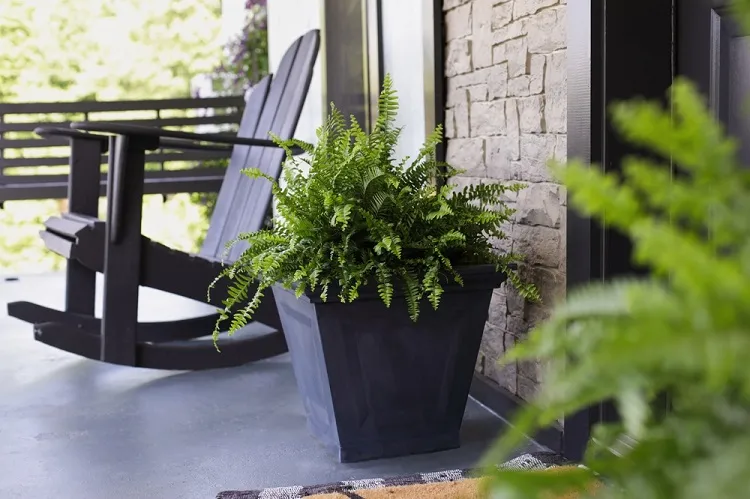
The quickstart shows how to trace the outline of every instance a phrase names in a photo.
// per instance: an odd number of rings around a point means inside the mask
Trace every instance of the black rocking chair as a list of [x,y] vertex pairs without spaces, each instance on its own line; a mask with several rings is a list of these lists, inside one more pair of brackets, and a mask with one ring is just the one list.
[[[208,287],[222,269],[221,257],[227,243],[241,233],[262,229],[272,202],[270,183],[263,179],[250,179],[240,172],[242,168],[253,166],[278,179],[285,152],[268,139],[269,132],[288,139],[294,134],[310,83],[319,45],[319,30],[313,30],[296,40],[286,52],[274,77],[268,76],[254,88],[247,100],[237,138],[218,134],[196,134],[135,125],[96,122],[74,123],[71,128],[37,128],[37,134],[68,137],[71,145],[68,201],[70,212],[48,219],[40,235],[49,249],[67,259],[65,310],[60,311],[29,302],[8,303],[8,314],[34,325],[35,340],[88,358],[115,364],[161,369],[190,370],[235,366],[277,355],[288,351],[272,294],[265,297],[254,319],[275,330],[269,333],[220,337],[218,353],[209,336],[218,314],[170,322],[138,322],[138,286],[144,286],[205,302]],[[179,149],[229,150],[233,151],[200,254],[187,254],[150,240],[141,234],[142,207],[146,151],[162,148]],[[109,168],[106,181],[107,212],[105,221],[97,218],[101,183],[100,168],[102,155],[109,150]],[[104,274],[102,319],[95,317],[96,272]],[[213,305],[220,306],[227,293],[218,288],[211,295]],[[242,248],[234,247],[228,258],[237,258]]]

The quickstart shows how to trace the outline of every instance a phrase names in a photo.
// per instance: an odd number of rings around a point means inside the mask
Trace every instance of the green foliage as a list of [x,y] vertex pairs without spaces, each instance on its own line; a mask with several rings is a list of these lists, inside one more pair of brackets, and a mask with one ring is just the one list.
[[[353,117],[348,127],[344,118],[333,105],[327,122],[317,131],[318,146],[293,140],[276,142],[286,148],[289,161],[284,174],[285,186],[281,186],[271,178],[279,215],[271,229],[241,234],[237,240],[248,246],[239,258],[219,275],[233,281],[216,329],[232,315],[230,333],[248,323],[267,288],[279,282],[288,289],[295,285],[297,294],[319,290],[325,300],[332,291],[342,303],[355,300],[362,285],[374,280],[384,304],[389,307],[398,287],[402,286],[411,319],[418,320],[420,302],[424,297],[437,309],[446,280],[462,281],[454,267],[461,265],[493,263],[509,274],[526,297],[538,299],[536,288],[522,282],[510,265],[519,259],[514,254],[498,255],[493,249],[491,238],[505,238],[501,226],[508,221],[513,212],[503,201],[506,191],[519,191],[520,185],[483,184],[470,186],[453,194],[451,185],[437,186],[434,179],[452,177],[458,171],[435,160],[435,149],[442,136],[441,128],[434,130],[415,159],[394,160],[393,153],[401,131],[393,125],[399,105],[390,77],[386,77],[379,101],[379,116],[371,134],[365,133]],[[295,161],[289,148],[296,145],[303,148],[308,156]],[[245,171],[252,177],[264,177],[258,169]],[[243,305],[238,312],[232,314],[232,308]]]
[[267,13],[266,0],[246,0],[244,25],[242,31],[225,45],[225,60],[216,71],[218,79],[220,80],[219,89],[234,95],[242,93],[269,73],[268,44]]
[[0,16],[0,99],[32,102],[45,101],[67,101],[85,99],[109,100],[122,98],[133,99],[178,97],[189,95],[191,77],[197,74],[210,71],[219,59],[220,2],[216,0],[107,0],[91,1],[69,0],[3,0]]
[[[115,100],[120,99],[168,98],[189,96],[191,78],[214,68],[220,57],[219,31],[221,2],[213,0],[3,0],[0,10],[0,102],[73,101],[83,99]],[[63,200],[37,201],[9,201],[0,212],[0,272],[41,272],[60,269],[64,261],[46,249],[38,234],[45,219],[67,209]],[[144,205],[144,231],[158,241],[176,248],[195,251],[206,226],[206,208],[189,202],[187,193],[163,202],[160,196],[147,196]],[[5,173],[59,174],[68,171],[60,168],[31,167],[14,169]],[[127,119],[154,118],[153,113],[112,113],[93,117],[96,119]],[[85,117],[80,114],[28,116],[24,119],[81,120]],[[43,151],[52,156],[66,156],[67,147],[20,151],[30,157]],[[25,139],[35,137],[29,132],[8,132],[4,138]],[[22,157],[17,151],[5,150],[6,157]],[[179,116],[167,110],[163,117]]]
[[[654,499],[747,497],[750,485],[750,245],[750,172],[737,163],[737,141],[726,137],[692,84],[678,79],[670,92],[670,106],[638,100],[613,107],[613,123],[626,140],[650,153],[626,158],[620,176],[575,162],[554,169],[568,187],[572,202],[580,211],[628,235],[634,244],[634,260],[652,270],[649,277],[592,285],[570,294],[549,320],[530,335],[529,340],[511,352],[506,360],[541,359],[549,366],[539,398],[516,420],[516,431],[505,435],[486,460],[502,459],[527,435],[554,422],[558,418],[603,401],[614,400],[621,416],[621,423],[598,425],[584,461],[590,471],[580,470],[577,478],[582,481],[596,473],[607,478],[611,486],[595,497]],[[489,487],[507,494],[501,497],[543,498],[535,477],[512,475],[512,488],[503,472],[495,472]],[[663,394],[668,394],[672,410],[664,411]],[[633,439],[630,446],[621,443]]]

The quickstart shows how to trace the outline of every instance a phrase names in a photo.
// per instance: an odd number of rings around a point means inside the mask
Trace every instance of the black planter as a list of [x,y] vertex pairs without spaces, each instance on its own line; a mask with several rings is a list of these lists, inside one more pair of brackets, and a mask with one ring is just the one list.
[[316,294],[306,294],[297,300],[293,292],[277,286],[273,290],[292,359],[294,372],[307,414],[310,431],[343,463],[444,450],[459,447],[459,434],[493,289],[499,287],[506,276],[496,272],[493,265],[462,268],[464,286],[447,286],[437,312],[426,302],[422,304],[419,320],[415,323],[409,317],[403,296],[396,290],[391,308],[386,308],[373,287],[362,288],[358,299],[346,305],[334,300],[333,293],[325,303]]

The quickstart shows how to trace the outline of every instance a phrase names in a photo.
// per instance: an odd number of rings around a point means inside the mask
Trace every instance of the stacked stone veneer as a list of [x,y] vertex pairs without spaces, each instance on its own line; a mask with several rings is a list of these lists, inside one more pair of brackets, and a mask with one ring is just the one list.
[[471,183],[518,181],[528,184],[527,188],[508,200],[518,211],[506,230],[508,238],[497,243],[498,250],[513,250],[527,257],[526,275],[541,288],[543,304],[528,304],[508,285],[495,291],[476,370],[525,400],[533,395],[541,380],[538,363],[528,362],[501,367],[496,364],[507,349],[525,336],[529,329],[549,315],[551,305],[565,295],[565,193],[553,180],[546,165],[549,158],[566,159],[566,78],[566,0],[445,0],[447,101],[446,114],[447,160],[454,166],[468,171],[454,181],[461,186]]

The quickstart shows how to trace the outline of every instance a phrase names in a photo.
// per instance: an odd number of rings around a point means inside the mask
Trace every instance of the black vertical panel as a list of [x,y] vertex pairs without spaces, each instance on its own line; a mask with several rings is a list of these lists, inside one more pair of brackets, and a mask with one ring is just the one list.
[[[445,83],[445,17],[443,13],[443,0],[423,0],[423,51],[425,98],[425,116],[426,134],[431,133],[435,127],[445,123],[445,110],[446,106]],[[436,152],[436,160],[445,162],[445,141],[438,145]]]
[[677,73],[690,78],[704,95],[716,118],[725,124],[727,131],[738,139],[740,158],[743,164],[750,165],[750,121],[748,117],[748,99],[750,89],[750,39],[737,23],[731,13],[728,0],[678,0],[677,5]]
[[322,0],[322,41],[321,45],[324,113],[328,113],[331,101],[347,118],[353,115],[365,130],[369,130],[377,117],[377,102],[384,76],[382,52],[382,21],[381,0]]
[[[635,97],[664,98],[673,78],[673,0],[590,0],[569,3],[568,96],[568,156],[594,164],[608,172],[619,172],[623,157],[635,150],[617,136],[609,123],[607,112],[611,103]],[[628,238],[613,230],[603,229],[595,222],[579,215],[573,207],[569,207],[567,237],[567,285],[569,291],[588,282],[609,280],[624,275],[643,274],[644,270],[636,267],[631,260],[632,246]],[[564,425],[564,452],[570,459],[581,459],[592,425],[600,421],[611,421],[617,417],[612,404],[602,404],[566,418]]]
[[371,131],[378,114],[377,104],[385,73],[384,69],[382,36],[382,13],[381,0],[363,0],[366,5],[364,24],[365,28],[365,66],[367,73],[365,80],[366,86],[365,90],[367,125]]
[[323,81],[325,112],[332,101],[345,117],[354,116],[363,127],[368,127],[368,110],[369,96],[365,94],[369,86],[367,54],[368,50],[366,36],[367,5],[365,0],[323,0],[322,25]]

